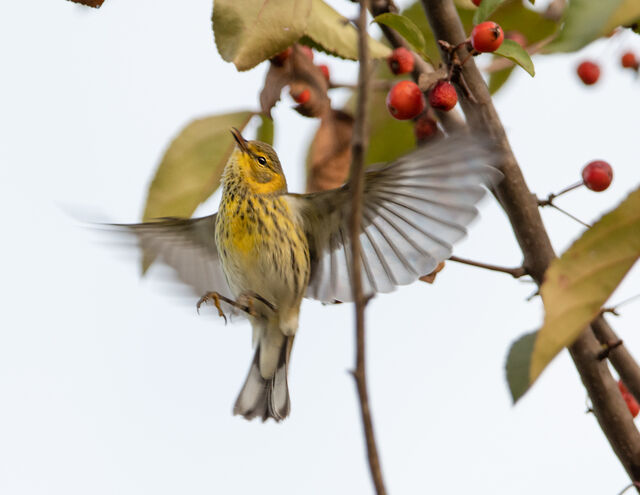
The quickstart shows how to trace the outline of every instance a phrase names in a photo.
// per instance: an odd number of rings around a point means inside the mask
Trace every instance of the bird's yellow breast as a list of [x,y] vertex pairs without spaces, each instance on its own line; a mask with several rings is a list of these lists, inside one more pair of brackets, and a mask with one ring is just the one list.
[[306,288],[310,270],[310,261],[308,243],[305,234],[293,215],[287,202],[280,196],[266,196],[253,194],[246,189],[225,192],[218,215],[216,227],[216,240],[223,267],[231,285],[243,290],[257,291],[255,285],[267,284],[291,291],[291,295],[301,296]]

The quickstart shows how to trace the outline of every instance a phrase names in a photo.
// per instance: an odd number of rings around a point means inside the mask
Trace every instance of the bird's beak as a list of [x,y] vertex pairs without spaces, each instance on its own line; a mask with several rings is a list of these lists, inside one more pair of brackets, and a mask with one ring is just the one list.
[[243,137],[238,129],[234,127],[230,130],[237,144],[241,151],[245,152],[243,153],[248,153],[247,141]]

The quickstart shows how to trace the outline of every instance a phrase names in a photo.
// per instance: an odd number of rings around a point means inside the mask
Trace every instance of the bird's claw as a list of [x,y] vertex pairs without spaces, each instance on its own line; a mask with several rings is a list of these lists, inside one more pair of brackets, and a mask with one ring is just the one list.
[[213,300],[214,304],[218,311],[218,315],[224,318],[225,324],[227,324],[227,318],[220,305],[220,300],[227,300],[217,292],[208,292],[202,296],[197,303],[196,307],[199,314],[200,307],[202,304],[207,303],[211,300]]

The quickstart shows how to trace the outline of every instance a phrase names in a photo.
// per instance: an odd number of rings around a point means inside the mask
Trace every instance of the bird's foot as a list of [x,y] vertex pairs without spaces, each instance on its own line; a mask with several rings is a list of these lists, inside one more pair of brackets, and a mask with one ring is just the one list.
[[222,300],[230,304],[235,305],[235,301],[229,299],[222,295],[217,292],[208,292],[202,296],[197,303],[197,311],[199,314],[200,306],[209,302],[209,301],[213,301],[216,308],[217,308],[219,316],[224,318],[226,325],[227,321],[227,318],[220,305],[220,301]]

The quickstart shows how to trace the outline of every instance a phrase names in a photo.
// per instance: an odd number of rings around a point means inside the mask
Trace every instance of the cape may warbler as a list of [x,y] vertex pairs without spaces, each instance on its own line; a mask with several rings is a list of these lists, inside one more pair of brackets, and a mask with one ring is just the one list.
[[[352,301],[350,276],[352,263],[348,227],[351,196],[348,184],[340,188],[312,194],[288,194],[286,181],[278,157],[272,147],[259,141],[246,141],[235,128],[232,132],[237,144],[225,167],[222,178],[223,194],[217,214],[195,219],[163,219],[156,222],[123,226],[136,234],[143,248],[174,268],[182,279],[206,297],[201,300],[213,299],[219,308],[238,315],[241,308],[251,322],[256,350],[248,375],[234,407],[234,413],[250,418],[283,420],[290,412],[287,370],[302,298],[307,297],[325,302]],[[391,163],[369,167],[366,172],[361,233],[363,287],[366,294],[391,291],[397,286],[411,283],[431,271],[452,253],[452,243],[465,236],[465,227],[477,214],[475,205],[484,194],[483,183],[495,181],[500,174],[488,164],[492,156],[486,148],[467,137],[451,137],[422,148]]]

